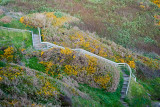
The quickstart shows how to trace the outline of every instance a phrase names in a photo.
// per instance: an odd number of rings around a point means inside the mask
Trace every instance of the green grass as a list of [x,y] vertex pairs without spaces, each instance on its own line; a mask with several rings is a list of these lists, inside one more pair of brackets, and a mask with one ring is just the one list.
[[152,100],[158,100],[160,95],[160,89],[159,91],[160,87],[160,78],[153,78],[155,79],[151,79],[140,81],[140,82],[143,86],[148,92],[149,93],[152,95],[150,96]]
[[28,27],[20,22],[19,20],[15,19],[13,19],[10,23],[6,23],[0,22],[0,26],[11,28],[21,29],[30,30],[32,31],[36,34],[38,34],[38,29],[36,28],[32,28]]
[[4,47],[9,46],[13,46],[19,48],[28,48],[32,46],[32,38],[31,33],[27,32],[20,32],[12,31],[4,30],[0,29],[0,46],[6,46]]
[[116,106],[121,107],[123,107],[120,101],[120,98],[121,94],[120,94],[123,83],[123,77],[121,72],[120,81],[120,82],[116,91],[117,92],[106,92],[105,90],[91,87],[85,84],[80,84],[80,91],[87,93],[90,97],[90,99],[86,100],[87,99],[83,99],[79,97],[75,97],[73,98],[74,104],[74,106],[79,106],[77,105],[88,107],[94,107],[92,106],[97,107],[118,107]]
[[26,66],[32,69],[34,69],[40,71],[45,72],[45,66],[41,65],[43,64],[38,63],[38,59],[35,57],[29,59],[27,60],[29,61],[25,60],[26,64]]
[[131,80],[130,86],[129,90],[126,100],[129,104],[131,107],[141,107],[150,106],[151,104],[151,100],[148,95],[147,92],[147,91],[143,86],[136,82],[132,79]]
[[92,3],[98,3],[102,1],[103,0],[87,0],[90,1]]
[[7,5],[7,4],[12,2],[13,4],[14,2],[14,0],[0,0],[0,5]]
[[7,64],[1,61],[0,62],[0,67],[5,67]]

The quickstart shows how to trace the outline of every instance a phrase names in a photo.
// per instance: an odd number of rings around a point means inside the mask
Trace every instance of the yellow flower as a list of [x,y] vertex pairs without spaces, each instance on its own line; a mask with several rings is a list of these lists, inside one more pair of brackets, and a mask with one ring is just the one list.
[[21,52],[25,51],[24,47],[23,49],[22,47]]
[[20,20],[21,23],[25,22],[24,21],[24,17],[21,17]]
[[75,59],[76,56],[74,54],[73,58]]
[[4,80],[2,79],[4,78],[0,77],[0,81]]
[[72,54],[73,51],[71,49],[67,48],[63,49],[62,49],[59,51],[63,54],[68,55]]
[[146,7],[144,5],[140,5],[140,7],[144,9]]
[[44,51],[41,51],[41,58],[44,53]]

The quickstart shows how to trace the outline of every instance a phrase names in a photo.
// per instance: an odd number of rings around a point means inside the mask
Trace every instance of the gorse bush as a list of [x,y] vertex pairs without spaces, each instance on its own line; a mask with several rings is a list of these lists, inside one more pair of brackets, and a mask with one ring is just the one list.
[[13,47],[8,47],[8,48],[4,50],[4,55],[1,55],[1,57],[6,59],[8,61],[13,61],[13,54],[14,52]]
[[[84,83],[89,85],[93,87],[102,88],[106,89],[108,91],[115,91],[119,80],[119,73],[117,69],[113,66],[107,63],[104,63],[103,61],[91,56],[82,54],[79,56],[77,52],[70,50],[69,48],[61,49],[51,48],[53,49],[51,49],[47,51],[43,51],[36,56],[39,57],[39,63],[45,66],[45,71],[48,75],[59,78],[64,75],[68,75],[72,77],[80,83]],[[104,64],[101,63],[103,62]]]
[[20,18],[20,22],[25,24],[30,27],[42,27],[40,28],[44,27],[48,27],[52,26],[57,27],[64,25],[66,23],[75,22],[73,21],[77,21],[79,20],[75,18],[68,15],[63,15],[63,13],[59,12],[49,12],[45,13],[36,13],[26,16]]
[[[70,94],[70,96],[74,95],[82,97],[80,96],[83,96],[78,94],[81,94],[86,95],[79,91],[78,90],[74,85],[74,80],[70,80],[69,78],[65,78],[64,77],[65,81],[64,83],[63,80],[57,80],[50,77],[45,74],[35,70],[13,64],[9,64],[5,67],[0,67],[0,92],[1,96],[0,105],[3,106],[28,106],[50,106],[57,105],[61,106],[61,105],[65,106],[62,104],[67,102],[61,97],[66,95],[72,92],[72,94]],[[68,80],[68,84],[67,82]]]
[[160,1],[158,0],[150,0],[154,3],[160,8]]
[[[59,26],[59,24],[54,24],[52,23],[50,27],[48,27],[42,28],[42,37],[44,41],[52,42],[52,43],[66,47],[77,48],[82,48],[98,55],[112,60],[116,62],[127,63],[132,67],[130,68],[136,69],[136,67],[139,67],[134,63],[137,61],[141,61],[139,62],[143,63],[149,67],[154,70],[156,70],[160,69],[160,61],[157,59],[153,59],[137,54],[133,53],[129,50],[126,49],[121,46],[118,45],[113,42],[107,40],[103,40],[97,37],[95,34],[87,32],[82,31],[76,27],[66,28],[62,27],[64,26]],[[37,15],[42,15],[50,19],[50,22],[54,22],[59,23],[55,20],[58,20],[63,23],[60,24],[63,25],[64,20],[59,20],[59,18],[55,19],[57,17],[55,16],[54,16],[53,12],[49,12],[49,13],[45,13],[39,14]],[[26,18],[29,17],[30,23],[32,26],[39,26],[37,25],[32,24],[32,20],[33,22],[35,18],[36,20],[36,14],[31,14],[33,15],[25,16]],[[128,31],[122,30],[124,31],[120,33],[124,33],[126,34],[126,38],[125,40],[123,36],[124,42],[128,42],[130,37]],[[144,40],[148,43],[148,42],[155,43],[153,40],[147,38],[147,39]],[[42,19],[38,18],[39,22],[43,22]],[[130,26],[131,23],[130,23],[125,26]],[[22,21],[24,23],[28,21]],[[139,20],[142,20],[140,17]],[[124,34],[119,34],[122,35]]]

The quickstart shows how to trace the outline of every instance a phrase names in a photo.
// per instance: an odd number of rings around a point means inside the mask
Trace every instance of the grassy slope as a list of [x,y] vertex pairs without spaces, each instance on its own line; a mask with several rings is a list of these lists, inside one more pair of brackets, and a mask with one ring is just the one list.
[[[74,94],[72,91],[76,89],[74,89],[71,89],[74,87],[69,87],[69,89],[62,90],[61,89],[60,87],[64,86],[65,84],[57,82],[60,80],[57,80],[41,72],[45,72],[45,67],[40,64],[37,62],[37,58],[25,59],[27,62],[28,59],[28,64],[26,61],[26,66],[30,67],[31,69],[27,68],[25,67],[15,65],[11,65],[5,62],[4,63],[4,58],[1,57],[2,61],[0,61],[0,88],[2,95],[0,102],[0,105],[3,106],[7,105],[10,106],[24,105],[33,106],[39,106],[56,105],[60,105],[62,104],[58,101],[59,97],[58,98],[51,94],[54,91],[52,90],[55,86],[59,93],[66,95],[68,95],[68,94],[67,90],[71,90],[72,102],[74,106],[80,105],[78,106],[97,106],[95,107],[110,105],[122,105],[119,101],[120,95],[120,91],[122,86],[123,80],[121,75],[121,78],[120,83],[116,92],[112,93],[106,93],[105,90],[93,88],[86,85],[81,84],[79,88],[75,90],[80,89],[81,93],[80,94],[86,93],[90,98],[89,101],[87,98],[87,100],[83,97],[80,95],[72,95]],[[19,60],[21,60],[28,56],[23,56],[22,53],[20,52],[21,53],[15,52],[17,53],[13,55],[18,57]],[[38,93],[42,87],[46,87],[49,88],[42,91],[43,92],[49,93],[52,95],[44,94],[38,94]],[[48,81],[49,85],[47,86],[43,85]],[[38,70],[40,70],[35,72],[34,70],[31,70],[34,69]],[[14,82],[19,81],[18,84]],[[21,58],[17,56],[21,56],[22,56]],[[36,81],[41,81],[37,83]],[[68,85],[64,87],[68,87],[69,83]],[[15,97],[13,99],[13,96],[17,96]],[[19,73],[21,74],[19,76],[18,72]],[[51,88],[49,86],[53,87]],[[27,97],[24,96],[27,95]],[[18,52],[18,47],[17,50]]]
[[[44,1],[46,0],[41,0],[41,2],[34,2],[33,0],[27,1],[22,1],[14,0],[16,1],[8,4],[8,5],[14,8],[18,11],[22,11],[27,13],[40,12],[47,11],[60,10],[64,12],[71,13],[69,14],[79,17],[77,18],[81,18],[84,23],[85,24],[79,24],[78,26],[82,29],[86,30],[90,30],[91,32],[96,31],[101,37],[105,37],[114,41],[117,43],[126,47],[135,48],[139,48],[137,49],[142,50],[150,52],[155,52],[159,54],[160,54],[159,48],[160,44],[159,35],[159,26],[155,26],[155,21],[156,21],[153,16],[157,14],[158,14],[159,8],[148,0],[146,1],[140,0],[142,1],[134,0],[121,0],[123,1],[115,0],[107,0],[109,1],[103,0],[71,0],[69,3],[67,0],[61,1],[54,1],[50,0]],[[144,7],[140,6],[143,5]],[[139,2],[144,2],[142,3]]]
[[[10,22],[12,23],[6,23],[0,22],[0,26],[8,27],[11,28],[22,29],[31,30],[36,34],[38,34],[38,30],[36,28],[32,28],[28,27],[21,23],[20,22],[19,20],[15,19],[14,19]],[[1,15],[2,17],[5,15]]]
[[8,46],[12,45],[18,48],[26,48],[31,47],[32,43],[32,40],[31,33],[25,32],[20,32],[12,31],[2,30],[1,28],[0,33],[0,37],[1,41],[0,39],[1,45],[0,46],[3,47],[3,46],[7,46],[8,44]]
[[148,92],[142,85],[137,82],[134,81],[132,77],[131,82],[128,94],[125,100],[129,103],[129,106],[134,107],[144,107],[148,105],[149,106],[151,106],[151,100],[149,96],[148,97]]
[[[43,81],[44,80],[40,78],[36,78],[39,76],[37,75],[42,75],[42,77],[49,78],[51,78],[40,72],[36,75],[37,77],[26,74],[26,71],[15,71],[23,74],[19,76],[13,75],[15,70],[13,71],[9,71],[8,68],[15,69],[17,69],[17,66],[12,66],[9,64],[5,63],[2,61],[0,61],[0,65],[1,69],[0,71],[1,75],[0,74],[1,79],[0,81],[1,87],[0,87],[3,96],[1,99],[0,103],[2,106],[6,105],[10,106],[17,105],[29,105],[27,106],[34,105],[48,105],[48,103],[52,103],[53,105],[57,104],[61,104],[54,98],[47,97],[44,95],[35,95],[39,88],[34,88],[32,80],[39,79],[39,81]],[[104,105],[118,105],[120,104],[119,100],[120,96],[120,91],[122,84],[122,76],[121,78],[121,82],[119,87],[115,93],[106,93],[104,90],[100,89],[92,88],[88,86],[84,85],[81,85],[80,90],[85,93],[92,97],[90,98],[92,99],[85,101],[87,100],[80,96],[73,96],[72,100],[73,105],[77,105],[84,106],[85,103],[89,106],[93,105],[97,106]],[[13,55],[18,57],[16,58],[26,64],[26,66],[30,67],[30,68],[45,72],[45,67],[41,64],[39,64],[37,58],[26,59],[22,54],[18,48],[22,48],[21,46],[21,41],[28,40],[24,43],[29,45],[25,46],[28,46],[23,48],[27,48],[29,46],[31,46],[31,40],[30,42],[31,36],[30,38],[31,35],[27,33],[22,33],[9,31],[1,30],[2,33],[1,38],[3,38],[3,40],[7,40],[14,41],[10,44],[6,43],[8,42],[3,43],[3,46],[12,46],[18,51]],[[13,86],[8,83],[14,84],[14,82],[11,78],[15,78],[13,80],[18,80],[22,81]],[[13,24],[12,27],[19,28],[20,28],[19,22],[17,22],[16,27]],[[50,80],[51,84],[55,84],[55,80]],[[29,97],[24,97],[24,95],[19,93],[25,93]],[[7,78],[9,79],[6,84],[3,82],[7,80]],[[1,55],[4,53],[2,49],[1,51]],[[107,101],[109,102],[104,102],[105,99],[109,100]],[[62,95],[65,92],[61,91]],[[6,76],[7,71],[9,75]],[[13,91],[11,90],[15,90],[15,87],[17,91]],[[16,98],[11,97],[14,95]],[[99,93],[98,95],[94,93]],[[24,91],[24,87],[26,88]],[[18,98],[22,97],[22,99]],[[104,98],[103,100],[100,98]],[[1,59],[3,60],[2,56]],[[31,72],[33,72],[32,69]],[[12,61],[15,62],[17,61]],[[33,91],[28,91],[31,90]],[[114,100],[113,98],[114,95]]]
[[[48,9],[47,7],[46,9]],[[49,9],[48,11],[50,11]],[[78,14],[77,16],[79,16]],[[147,85],[146,87],[148,87]],[[40,9],[40,11],[41,11],[41,10]],[[35,12],[36,12],[36,11],[35,10]]]
[[[2,97],[1,95],[0,105],[3,106],[7,105],[8,106],[26,105],[29,106],[36,106],[58,105],[62,105],[60,104],[64,102],[59,102],[60,100],[59,96],[56,97],[53,93],[55,91],[59,94],[67,95],[69,91],[73,91],[72,87],[68,87],[65,82],[64,84],[61,80],[57,80],[48,76],[45,74],[38,71],[21,66],[10,64],[0,63],[0,87]],[[121,75],[121,80],[119,85],[117,91],[113,93],[106,93],[105,90],[93,88],[86,85],[80,84],[80,87],[74,91],[76,92],[76,90],[80,89],[81,93],[81,94],[85,93],[91,98],[87,99],[87,100],[79,95],[77,95],[72,92],[72,102],[73,106],[88,106],[86,107],[93,106],[97,107],[106,106],[115,106],[120,105],[122,106],[120,102],[119,101],[120,95],[120,91],[122,86],[123,80]],[[65,87],[66,90],[62,90],[64,89],[61,87]],[[38,92],[42,90],[42,94]],[[16,81],[20,81],[17,84]],[[26,95],[28,96],[26,98],[25,94]],[[17,97],[12,97],[15,96]]]
[[[96,106],[110,106],[114,107],[118,106],[121,107],[122,105],[119,100],[121,95],[120,94],[123,83],[123,78],[121,74],[120,82],[118,87],[116,91],[116,92],[111,93],[105,92],[106,91],[101,89],[97,89],[87,86],[89,85],[83,84],[80,85],[80,89],[81,91],[89,94],[91,98],[97,102],[99,103],[97,103],[98,105]],[[88,103],[86,102],[82,103],[84,104],[85,107],[86,103],[88,106]],[[83,102],[83,100],[81,101]]]

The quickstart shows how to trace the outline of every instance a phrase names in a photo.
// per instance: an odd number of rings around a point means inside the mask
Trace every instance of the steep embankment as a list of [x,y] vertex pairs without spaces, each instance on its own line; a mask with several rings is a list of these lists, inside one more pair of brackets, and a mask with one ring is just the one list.
[[[42,29],[42,38],[44,41],[48,41],[55,44],[66,47],[75,48],[81,48],[89,51],[98,55],[114,61],[116,62],[127,63],[134,69],[141,69],[140,65],[144,65],[144,66],[148,67],[153,74],[153,76],[156,76],[156,74],[160,68],[160,63],[159,56],[153,59],[154,58],[149,58],[139,54],[133,52],[119,45],[118,45],[111,41],[99,38],[98,36],[93,33],[87,32],[82,31],[76,27],[73,27],[69,24],[71,21],[74,22],[78,20],[73,19],[68,16],[68,19],[67,16],[63,13],[52,12],[50,13],[38,13],[25,16],[20,19],[21,22],[27,24],[25,25],[30,25],[36,27],[41,27]],[[36,18],[36,17],[40,15],[44,17],[42,18],[43,17]],[[35,25],[35,22],[39,22],[41,23],[36,23]]]
[[115,42],[117,44],[137,50],[141,52],[154,52],[158,54],[160,54],[160,49],[159,51],[160,44],[159,33],[160,35],[159,27],[158,22],[159,24],[159,7],[158,9],[159,4],[159,0],[125,0],[121,1],[117,0],[107,0],[109,1],[103,0],[70,0],[70,2],[67,1],[69,0],[47,0],[43,0],[35,2],[34,0],[25,1],[13,0],[8,0],[3,3],[6,7],[8,7],[14,9],[15,11],[19,11],[27,13],[47,12],[60,11],[68,13],[79,18],[84,22],[82,23],[76,24],[80,27],[79,28],[84,30],[84,31],[88,30],[91,32],[95,32],[99,34],[99,36],[104,37]]
[[[27,45],[30,41],[29,42],[28,36],[21,39],[25,41],[21,47],[16,47],[21,45],[21,43],[17,44],[14,42],[9,45],[7,44],[1,47],[0,55],[2,69],[1,67],[1,80],[0,84],[4,84],[4,87],[0,87],[3,97],[0,104],[9,105],[19,104],[19,101],[24,98],[29,103],[29,105],[33,104],[42,105],[62,105],[68,102],[65,100],[69,100],[69,105],[72,98],[72,104],[76,106],[78,105],[83,106],[91,105],[96,106],[116,106],[122,104],[119,102],[120,98],[120,84],[118,85],[120,77],[119,70],[113,66],[98,59],[87,55],[82,55],[69,49],[70,48],[61,49],[53,48],[49,50],[43,51],[35,51]],[[98,36],[92,33],[83,31],[76,27],[72,27],[70,23],[79,21],[78,19],[67,14],[59,12],[46,12],[44,13],[37,13],[28,15],[21,18],[20,21],[31,28],[34,27],[42,27],[42,39],[65,47],[78,48],[82,48],[98,55],[112,60],[118,62],[123,62],[127,63],[131,66],[133,70],[138,70],[134,73],[143,79],[148,78],[149,76],[153,78],[158,77],[160,65],[159,55],[154,58],[149,58],[139,54],[131,52],[131,51],[111,41],[99,38]],[[130,92],[128,96],[130,105],[134,106],[134,102],[141,101],[135,105],[150,105],[146,102],[145,104],[146,98],[149,103],[148,95],[146,95],[146,90],[142,86],[137,83],[132,82]],[[34,73],[36,71],[27,72],[27,70],[21,68],[16,71],[16,68],[6,63],[13,62],[24,65],[37,70],[41,75],[45,75],[44,78],[50,78],[54,80],[49,80],[49,83],[45,83],[42,78],[38,78],[33,75],[32,74],[30,78],[30,73]],[[22,71],[22,75],[12,75],[14,71],[21,74]],[[7,37],[16,41],[19,39],[12,39],[17,36]],[[40,81],[40,84],[35,84],[33,80]],[[6,41],[5,34],[0,36]],[[16,21],[17,25],[15,26],[23,25]],[[11,75],[7,76],[6,72],[12,73]],[[90,85],[81,85],[77,88],[80,83]],[[35,86],[40,88],[33,89],[34,84]],[[22,89],[19,85],[19,83],[22,83]],[[14,92],[14,88],[18,90],[18,92]],[[7,24],[1,23],[6,26],[11,24]],[[25,91],[23,87],[28,87]],[[18,93],[24,93],[22,96]],[[39,95],[36,91],[40,91]],[[117,91],[113,93],[109,93],[109,92]],[[28,103],[24,103],[21,105],[25,105]],[[62,83],[67,81],[69,83]],[[84,97],[87,97],[87,102],[86,100]],[[13,71],[9,69],[15,69]],[[108,90],[108,93],[104,92]],[[28,77],[26,79],[23,77]],[[73,83],[75,85],[70,85]],[[45,90],[48,88],[50,90]],[[28,90],[33,90],[31,92]],[[38,99],[33,99],[36,97]],[[52,93],[54,92],[59,94]],[[58,81],[60,81],[60,85]],[[47,86],[44,84],[48,84]],[[65,84],[65,88],[63,87]],[[4,65],[7,64],[8,66]]]

